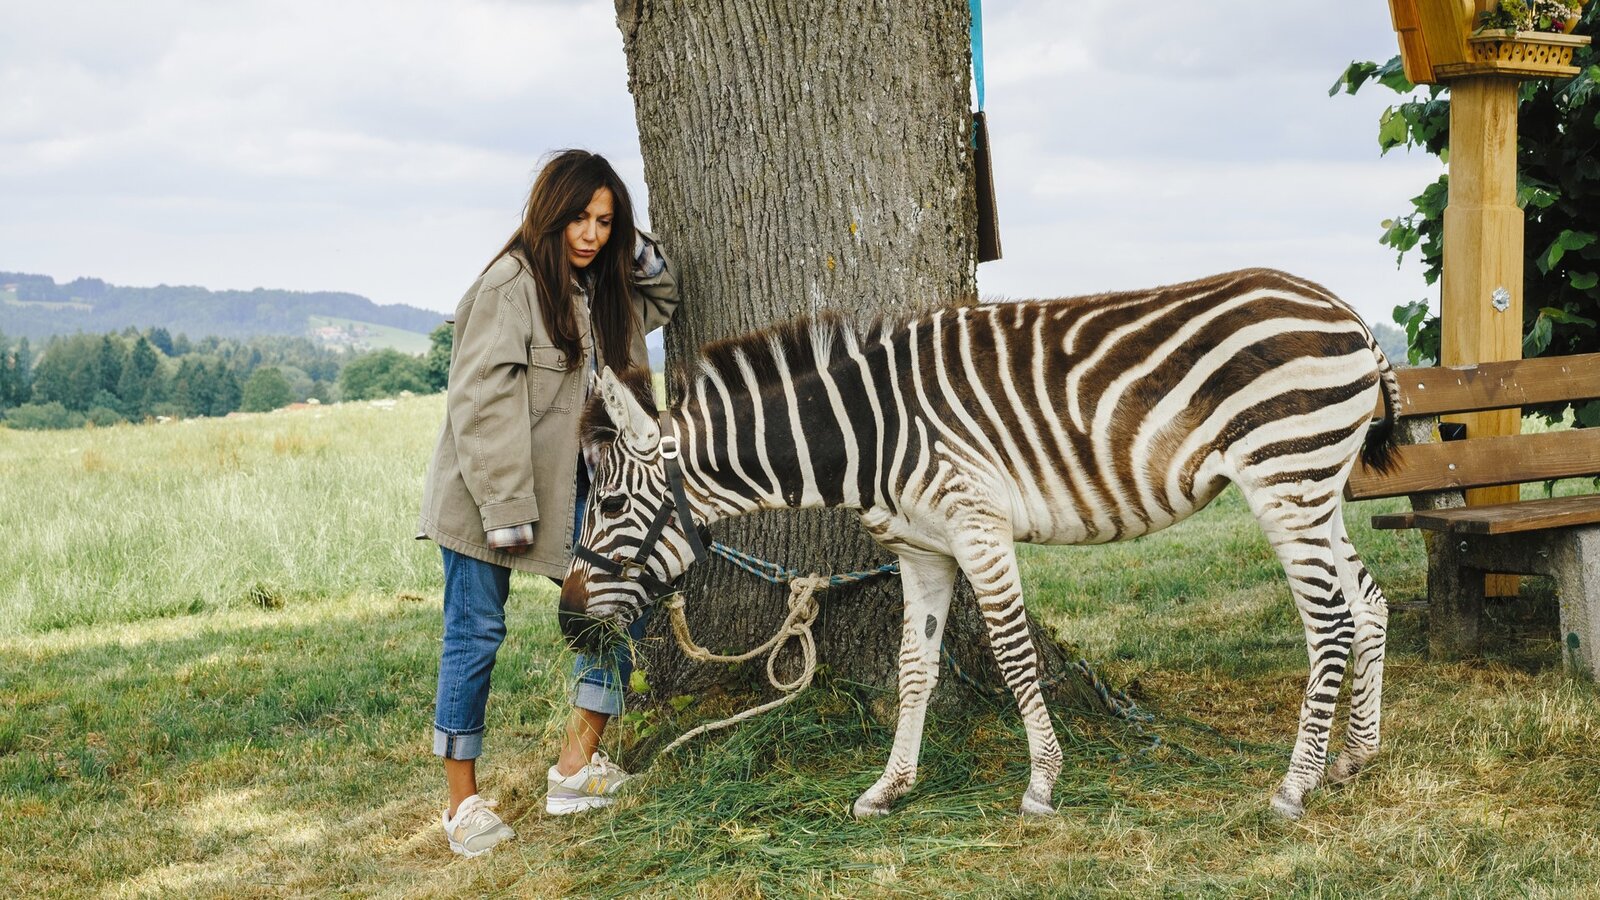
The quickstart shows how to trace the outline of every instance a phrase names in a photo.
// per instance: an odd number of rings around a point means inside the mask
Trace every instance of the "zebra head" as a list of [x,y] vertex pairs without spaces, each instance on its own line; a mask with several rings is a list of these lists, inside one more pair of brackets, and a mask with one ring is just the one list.
[[601,372],[582,424],[583,452],[594,467],[588,506],[571,565],[563,582],[558,618],[569,643],[577,649],[595,649],[610,635],[618,634],[657,600],[674,592],[670,584],[704,553],[704,543],[692,520],[684,486],[677,439],[669,417],[655,418],[645,405],[653,398],[650,373],[639,370],[618,377],[608,367]]

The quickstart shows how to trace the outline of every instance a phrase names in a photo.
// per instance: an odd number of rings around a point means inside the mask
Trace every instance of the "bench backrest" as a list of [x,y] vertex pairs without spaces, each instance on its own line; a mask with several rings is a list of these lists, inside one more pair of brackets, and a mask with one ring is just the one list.
[[[1358,462],[1345,491],[1349,499],[1368,499],[1442,490],[1471,488],[1600,475],[1600,428],[1495,437],[1473,438],[1458,441],[1404,445],[1398,449],[1396,467],[1385,475]],[[1600,353],[1451,367],[1397,369],[1401,400],[1400,416],[1424,416],[1476,412],[1554,402],[1600,399]]]

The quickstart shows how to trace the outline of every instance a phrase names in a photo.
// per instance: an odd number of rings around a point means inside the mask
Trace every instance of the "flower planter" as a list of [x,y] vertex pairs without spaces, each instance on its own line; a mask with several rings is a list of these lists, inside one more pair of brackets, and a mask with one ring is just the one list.
[[1396,31],[1407,78],[1417,84],[1438,83],[1463,76],[1484,75],[1518,78],[1537,77],[1571,77],[1579,71],[1571,63],[1574,48],[1589,43],[1589,37],[1545,32],[1475,31],[1481,14],[1496,5],[1494,0],[1390,0],[1391,17]]
[[1435,74],[1444,78],[1476,74],[1491,74],[1524,77],[1572,77],[1580,70],[1571,64],[1575,48],[1589,44],[1589,37],[1555,33],[1494,31],[1484,31],[1470,36],[1467,41],[1471,57],[1467,62],[1436,67]]

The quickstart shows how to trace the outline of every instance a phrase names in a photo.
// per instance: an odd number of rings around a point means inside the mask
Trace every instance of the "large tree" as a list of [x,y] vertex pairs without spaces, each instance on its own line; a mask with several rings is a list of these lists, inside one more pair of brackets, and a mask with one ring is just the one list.
[[[680,266],[683,301],[666,337],[669,370],[692,362],[702,344],[828,308],[865,319],[975,302],[976,222],[969,78],[969,12],[963,0],[758,0],[708,0],[687,4],[618,0],[618,21],[627,55],[654,228]],[[899,580],[881,578],[824,593],[817,627],[818,657],[836,678],[883,688],[895,684],[901,627]],[[865,536],[850,512],[768,513],[718,524],[716,539],[802,572],[834,573],[874,568],[892,558]],[[711,649],[749,649],[772,635],[785,615],[787,593],[717,559],[693,568],[686,579],[688,619],[698,641]],[[658,615],[643,660],[654,703],[697,692],[728,672],[683,658]],[[969,588],[962,585],[946,635],[946,648],[966,670],[998,685]],[[1074,705],[1093,702],[1080,680],[1069,676],[1059,685]],[[1066,664],[1061,647],[1046,640],[1045,659],[1058,672]],[[941,692],[956,680],[946,673]]]

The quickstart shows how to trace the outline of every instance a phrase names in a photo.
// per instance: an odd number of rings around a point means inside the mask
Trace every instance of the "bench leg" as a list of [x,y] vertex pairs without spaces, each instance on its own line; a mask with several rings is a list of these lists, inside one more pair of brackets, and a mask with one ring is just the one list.
[[1560,608],[1560,636],[1564,661],[1574,670],[1600,679],[1600,528],[1581,528],[1565,531],[1550,549]]
[[1453,660],[1478,653],[1480,625],[1485,594],[1483,571],[1463,567],[1464,558],[1459,549],[1460,538],[1449,534],[1437,534],[1430,543],[1428,576],[1429,640],[1430,658],[1437,660]]

